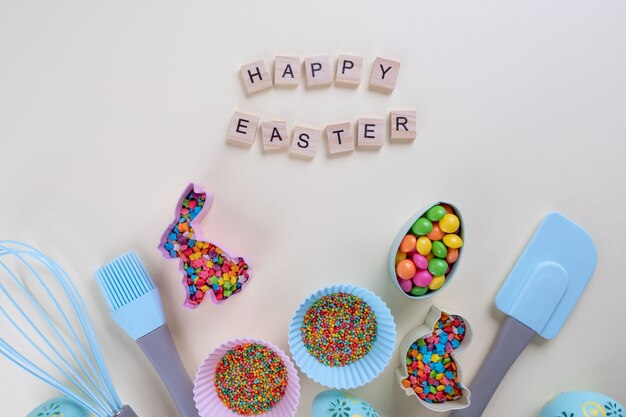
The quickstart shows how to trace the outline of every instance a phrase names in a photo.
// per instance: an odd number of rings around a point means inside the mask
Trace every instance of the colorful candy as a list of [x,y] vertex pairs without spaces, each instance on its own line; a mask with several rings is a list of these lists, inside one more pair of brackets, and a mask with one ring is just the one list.
[[436,205],[432,207],[426,212],[426,217],[429,221],[433,222],[441,220],[446,214],[446,212],[445,208],[440,205]]
[[458,235],[454,234],[448,234],[443,237],[443,241],[446,246],[456,249],[461,247],[463,244],[462,240]]
[[377,338],[377,325],[376,316],[371,307],[359,297],[351,294],[338,292],[322,297],[312,304],[306,313],[301,328],[302,339],[307,351],[321,363],[326,366],[337,367],[345,366],[362,358],[369,352]]
[[442,239],[445,233],[439,228],[439,226],[438,222],[433,222],[433,227],[431,231],[427,235],[428,238],[432,241],[437,241]]
[[439,258],[445,258],[447,255],[447,248],[445,244],[443,242],[439,241],[434,241],[432,244],[432,251],[435,256]]
[[399,278],[406,280],[412,279],[416,272],[416,266],[410,259],[400,260],[396,268],[396,271]]
[[432,243],[430,239],[428,237],[424,236],[420,236],[417,240],[416,245],[416,249],[418,253],[424,256],[425,256],[431,252],[432,247]]
[[260,344],[244,343],[228,351],[217,364],[215,371],[215,388],[220,399],[225,406],[239,415],[256,415],[264,413],[274,408],[284,395],[287,388],[287,370],[279,355],[270,348]]
[[[463,245],[460,220],[450,205],[440,203],[429,208],[421,217],[416,220],[402,240],[398,248],[395,261],[398,284],[404,292],[413,296],[420,296],[439,289],[445,285],[446,277],[452,270],[459,257],[460,249]],[[408,282],[413,283],[410,288]]]
[[410,252],[414,249],[416,244],[416,240],[415,236],[411,235],[406,235],[403,239],[400,245],[400,251],[406,253]]
[[[429,271],[424,269],[420,269],[415,275],[412,280],[413,284],[418,287],[428,287],[432,281],[433,280],[433,276],[432,275]],[[411,287],[409,291],[412,289]]]
[[456,215],[448,213],[443,216],[439,222],[439,226],[443,232],[448,233],[453,233],[457,231],[460,225],[460,221]]
[[428,270],[429,272],[435,276],[439,276],[444,274],[447,270],[448,265],[446,261],[442,259],[435,257],[429,261]]
[[415,341],[407,352],[406,357],[406,366],[408,377],[402,380],[402,385],[406,388],[411,388],[419,398],[428,403],[440,403],[459,399],[462,395],[462,389],[457,372],[457,366],[450,354],[460,346],[465,336],[466,326],[461,316],[449,315],[442,312],[440,318],[435,324],[432,333]]
[[414,234],[419,236],[426,235],[431,231],[433,226],[431,222],[427,218],[423,217],[417,220],[413,225],[411,229]]
[[222,301],[241,291],[243,285],[249,280],[248,265],[242,257],[231,257],[213,243],[197,240],[192,223],[205,206],[207,195],[203,192],[196,192],[193,183],[186,191],[185,196],[177,210],[177,219],[169,228],[162,241],[161,250],[165,258],[179,258],[184,275],[184,283],[187,289],[187,299],[185,305],[191,308],[197,307],[205,298],[206,292],[211,292],[218,302]]

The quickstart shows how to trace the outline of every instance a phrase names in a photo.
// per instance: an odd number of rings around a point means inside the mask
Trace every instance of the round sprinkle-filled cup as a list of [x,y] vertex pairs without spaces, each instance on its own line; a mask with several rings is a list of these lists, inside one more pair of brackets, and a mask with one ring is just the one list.
[[463,250],[465,236],[463,219],[457,207],[447,202],[436,202],[423,208],[410,218],[400,230],[391,246],[388,258],[388,271],[393,284],[406,296],[413,299],[428,298],[444,289],[452,279],[458,267]]
[[294,365],[286,354],[279,348],[265,341],[254,339],[238,339],[223,344],[210,354],[199,368],[194,385],[194,396],[200,417],[262,416],[267,417],[294,417],[297,408],[300,392],[299,380]]
[[307,298],[300,306],[293,317],[289,330],[289,343],[291,353],[298,367],[308,376],[317,382],[330,388],[343,389],[353,389],[369,382],[381,373],[388,363],[393,353],[396,337],[396,330],[394,320],[389,309],[379,297],[367,289],[347,284],[331,286],[318,291]]

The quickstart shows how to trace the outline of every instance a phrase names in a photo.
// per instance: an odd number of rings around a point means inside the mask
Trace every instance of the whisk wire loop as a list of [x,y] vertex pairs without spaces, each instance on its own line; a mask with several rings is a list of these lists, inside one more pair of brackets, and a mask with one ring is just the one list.
[[[16,241],[0,241],[0,271],[9,276],[27,303],[23,303],[23,307],[31,307],[56,337],[77,366],[72,366],[65,357],[46,336],[31,317],[27,312],[0,280],[0,292],[9,302],[12,311],[16,311],[18,315],[13,315],[0,304],[0,310],[5,319],[13,326],[26,342],[69,382],[70,386],[66,385],[47,372],[4,339],[4,334],[0,341],[0,353],[29,373],[75,400],[98,417],[113,417],[121,410],[123,406],[110,378],[89,316],[76,287],[65,271],[55,262],[31,246]],[[20,262],[18,265],[25,268],[29,273],[28,278],[34,277],[35,282],[51,301],[42,303],[25,285],[26,277],[21,279],[2,258],[9,256]],[[87,349],[63,308],[54,295],[46,281],[59,283],[70,302],[71,310],[79,322],[81,331],[88,345]],[[61,319],[62,330],[57,325],[44,306],[50,311],[55,311]],[[42,276],[35,267],[33,260],[50,272]],[[73,344],[77,346],[79,352],[72,348],[63,334],[66,329]],[[14,318],[20,317],[28,326],[21,325]],[[49,355],[41,346],[52,351],[54,355]],[[34,332],[36,341],[30,335],[30,328]],[[38,344],[39,338],[44,343]]]

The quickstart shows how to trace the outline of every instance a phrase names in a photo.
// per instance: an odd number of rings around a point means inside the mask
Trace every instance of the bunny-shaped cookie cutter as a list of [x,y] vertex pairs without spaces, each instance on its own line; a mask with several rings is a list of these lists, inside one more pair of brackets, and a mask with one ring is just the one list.
[[[407,396],[415,396],[420,403],[431,410],[439,412],[446,412],[452,410],[466,408],[470,403],[470,390],[461,383],[462,377],[460,367],[458,365],[457,356],[463,352],[471,342],[472,336],[472,331],[468,322],[459,315],[446,308],[440,308],[436,306],[432,306],[423,324],[408,332],[399,345],[399,359],[400,367],[396,369],[396,377],[399,384]],[[462,320],[465,328],[463,339],[459,345],[453,349],[449,355],[452,361],[455,362],[456,373],[455,378],[457,378],[461,394],[458,399],[441,402],[428,402],[423,400],[415,391],[412,386],[405,386],[404,381],[411,376],[407,367],[407,354],[413,349],[412,346],[418,342],[418,340],[425,338],[436,332],[436,324],[442,317],[442,312],[445,316],[452,317],[457,317]]]
[[158,248],[165,259],[178,259],[180,263],[180,270],[183,275],[182,283],[186,290],[186,299],[184,303],[185,308],[194,309],[203,302],[208,292],[216,304],[223,302],[241,291],[249,279],[249,267],[242,257],[232,257],[224,250],[215,244],[203,239],[198,231],[194,229],[193,224],[201,220],[211,208],[214,199],[214,195],[205,191],[197,184],[191,183],[185,188],[178,202],[175,213],[175,219],[164,232]]

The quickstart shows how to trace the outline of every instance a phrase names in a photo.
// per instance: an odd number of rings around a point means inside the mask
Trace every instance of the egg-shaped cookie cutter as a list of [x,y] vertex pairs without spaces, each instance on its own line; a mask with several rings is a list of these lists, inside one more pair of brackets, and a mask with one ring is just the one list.
[[[428,298],[440,293],[449,285],[456,273],[464,252],[465,242],[465,223],[457,206],[452,203],[445,201],[436,201],[428,205],[424,206],[413,215],[402,227],[397,234],[390,248],[388,259],[388,274],[395,287],[405,296],[411,299],[416,300]],[[449,206],[454,210],[454,214],[458,217],[460,224],[459,230],[455,233],[463,240],[463,245],[459,250],[459,254],[457,259],[451,266],[450,270],[446,275],[445,282],[442,287],[436,290],[429,291],[422,295],[416,296],[405,292],[400,286],[397,279],[396,268],[396,255],[403,239],[411,229],[414,223],[427,212],[430,208],[440,204],[445,204]]]
[[[433,305],[430,310],[423,323],[415,328],[409,331],[401,341],[399,345],[399,350],[398,354],[400,367],[396,369],[396,377],[398,384],[407,396],[414,396],[422,405],[431,410],[438,412],[446,412],[452,410],[462,409],[468,407],[470,403],[471,392],[462,382],[462,376],[461,367],[457,359],[458,355],[462,354],[472,341],[472,330],[468,321],[462,316],[447,308],[441,308]],[[430,403],[421,399],[411,387],[403,387],[402,380],[409,377],[406,362],[406,357],[412,345],[419,339],[429,335],[434,331],[434,327],[436,323],[440,318],[442,312],[450,316],[454,315],[463,318],[465,326],[465,336],[459,347],[455,349],[450,355],[457,365],[457,373],[459,381],[461,385],[461,397],[456,400],[446,401],[442,403]]]

